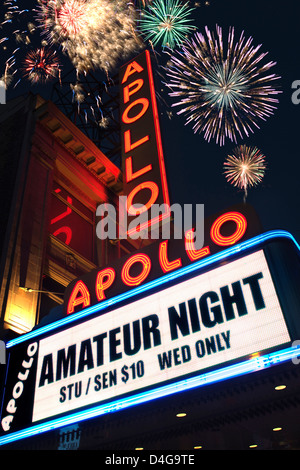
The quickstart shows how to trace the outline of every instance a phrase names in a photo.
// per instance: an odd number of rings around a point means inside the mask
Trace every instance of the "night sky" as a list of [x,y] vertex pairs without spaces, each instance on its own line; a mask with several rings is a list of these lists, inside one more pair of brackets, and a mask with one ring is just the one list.
[[[300,169],[299,152],[299,141],[300,105],[292,104],[292,83],[300,78],[299,33],[299,19],[296,1],[280,2],[260,1],[214,0],[209,7],[196,9],[198,27],[203,30],[205,25],[214,30],[215,24],[222,26],[224,31],[234,25],[237,38],[243,29],[246,37],[252,36],[255,44],[262,44],[261,50],[270,52],[265,60],[272,60],[278,63],[272,70],[281,77],[280,86],[283,93],[279,95],[279,105],[273,116],[266,121],[261,121],[261,128],[248,138],[238,141],[238,143],[256,146],[266,155],[267,169],[263,181],[255,188],[249,188],[247,202],[253,205],[259,216],[264,230],[280,228],[290,231],[299,242],[300,238],[299,197],[300,193],[299,174]],[[210,215],[231,205],[243,201],[243,192],[232,187],[226,180],[223,174],[223,164],[226,157],[236,145],[228,140],[225,146],[221,147],[212,142],[207,143],[202,136],[193,134],[192,126],[184,126],[184,116],[175,116],[171,121],[164,121],[163,132],[165,147],[165,155],[172,202],[189,203],[204,203],[206,215]]]
[[[273,116],[266,121],[261,121],[261,126],[251,137],[239,140],[237,144],[245,144],[258,147],[266,157],[267,171],[261,184],[248,192],[247,202],[253,205],[259,216],[264,230],[279,228],[290,231],[300,243],[299,202],[299,176],[300,172],[299,149],[299,129],[300,107],[292,103],[292,82],[300,80],[299,27],[298,1],[242,0],[211,0],[209,5],[205,7],[203,1],[196,2],[201,5],[194,10],[195,24],[201,32],[206,25],[213,31],[216,24],[223,27],[224,36],[230,26],[235,26],[236,39],[244,29],[246,38],[252,36],[254,45],[262,44],[261,52],[270,52],[263,62],[271,60],[278,64],[270,70],[281,77],[280,86],[279,105]],[[170,120],[167,116],[164,108],[162,110],[161,122],[165,159],[171,203],[189,204],[205,204],[205,215],[211,215],[243,201],[243,192],[231,186],[226,180],[223,174],[223,164],[226,157],[237,145],[229,140],[226,145],[221,147],[213,142],[207,143],[202,135],[194,134],[191,125],[185,126],[185,117],[174,114]],[[41,94],[46,98],[50,96],[52,87],[51,83],[41,89],[24,81],[14,90],[8,90],[7,95],[8,99],[30,89]],[[163,90],[163,98],[171,105],[171,100]]]

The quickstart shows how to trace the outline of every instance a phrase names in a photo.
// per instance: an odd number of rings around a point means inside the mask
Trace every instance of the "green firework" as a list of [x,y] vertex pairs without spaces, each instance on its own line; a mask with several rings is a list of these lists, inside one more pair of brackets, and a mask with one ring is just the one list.
[[195,28],[191,23],[191,15],[193,8],[190,8],[187,2],[183,2],[180,0],[155,0],[141,11],[141,15],[139,23],[139,29],[145,40],[150,42],[154,47],[160,45],[164,47],[166,46],[172,49],[183,42],[190,31],[194,30]]

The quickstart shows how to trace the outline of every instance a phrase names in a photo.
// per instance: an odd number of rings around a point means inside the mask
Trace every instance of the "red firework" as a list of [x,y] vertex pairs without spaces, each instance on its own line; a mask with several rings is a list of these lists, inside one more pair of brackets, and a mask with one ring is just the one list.
[[74,35],[78,34],[87,23],[86,12],[86,0],[66,0],[61,6],[58,12],[58,20],[60,25],[65,33],[69,35]]
[[60,64],[56,54],[57,53],[52,51],[44,48],[33,50],[28,53],[25,58],[23,72],[26,77],[33,83],[41,82],[45,82],[56,77],[58,75],[60,68]]

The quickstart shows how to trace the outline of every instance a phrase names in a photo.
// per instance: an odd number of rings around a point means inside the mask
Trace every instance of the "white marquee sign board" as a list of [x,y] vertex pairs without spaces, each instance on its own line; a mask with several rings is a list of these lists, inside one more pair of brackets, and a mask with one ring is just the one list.
[[33,407],[33,422],[108,400],[176,379],[227,363],[289,342],[290,338],[263,251],[262,250],[244,257],[118,308],[108,313],[40,340]]

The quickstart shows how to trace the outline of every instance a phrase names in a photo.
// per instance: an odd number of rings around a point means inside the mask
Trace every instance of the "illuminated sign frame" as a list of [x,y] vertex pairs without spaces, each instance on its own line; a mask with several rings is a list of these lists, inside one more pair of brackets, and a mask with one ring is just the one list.
[[[79,253],[85,258],[91,261],[94,259],[94,247],[93,213],[59,184],[54,181],[54,185],[51,198],[49,233],[58,240],[66,245],[71,249]],[[82,238],[88,239],[88,243],[82,244]]]
[[[174,383],[158,387],[115,400],[111,402],[89,407],[83,411],[73,412],[65,416],[48,420],[25,429],[8,434],[0,437],[0,445],[4,445],[14,441],[52,430],[77,422],[93,418],[108,413],[113,412],[166,396],[224,380],[257,371],[291,360],[299,355],[299,347],[292,346],[273,352],[264,354],[260,356],[231,365],[220,367],[216,370],[206,372],[190,378],[180,379]],[[175,280],[204,268],[209,268],[223,261],[227,261],[236,256],[241,257],[247,251],[258,248],[270,241],[281,240],[291,240],[298,253],[300,253],[300,247],[292,235],[288,232],[281,230],[275,230],[257,236],[209,257],[198,261],[186,267],[173,271],[159,279],[133,289],[117,297],[104,302],[97,306],[87,308],[84,313],[86,317],[105,308],[110,307],[139,294],[148,292],[160,285]],[[7,349],[39,336],[82,319],[82,311],[79,316],[75,314],[26,334],[7,343]]]

